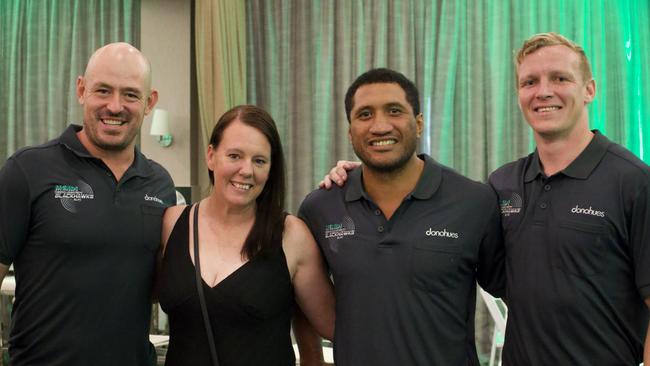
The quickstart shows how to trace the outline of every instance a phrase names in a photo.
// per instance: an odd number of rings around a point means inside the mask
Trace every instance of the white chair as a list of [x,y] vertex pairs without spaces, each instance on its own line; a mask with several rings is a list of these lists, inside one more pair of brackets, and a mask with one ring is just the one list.
[[150,334],[149,337],[150,342],[154,345],[155,349],[156,348],[168,345],[169,341],[169,336],[167,335],[158,335]]
[[496,358],[497,350],[499,350],[499,358],[498,365],[501,366],[501,359],[500,352],[503,346],[507,319],[507,307],[501,299],[495,298],[481,288],[479,288],[479,291],[483,300],[487,307],[489,312],[495,323],[492,341],[490,356],[489,366],[494,366]]

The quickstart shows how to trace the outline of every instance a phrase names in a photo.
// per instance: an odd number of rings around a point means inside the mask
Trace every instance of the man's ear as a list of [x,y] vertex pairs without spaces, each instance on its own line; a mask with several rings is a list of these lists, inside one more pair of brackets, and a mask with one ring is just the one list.
[[594,100],[596,92],[596,86],[595,81],[596,80],[592,79],[586,83],[585,88],[585,104],[589,104],[590,103]]
[[152,89],[150,94],[148,98],[147,99],[145,109],[145,115],[148,115],[157,103],[158,99],[158,93],[156,89]]
[[85,80],[83,76],[78,76],[77,80],[76,81],[76,92],[77,98],[80,104],[83,104],[84,102],[85,84]]
[[416,129],[417,137],[420,138],[423,132],[424,126],[423,115],[424,114],[420,113],[416,116]]

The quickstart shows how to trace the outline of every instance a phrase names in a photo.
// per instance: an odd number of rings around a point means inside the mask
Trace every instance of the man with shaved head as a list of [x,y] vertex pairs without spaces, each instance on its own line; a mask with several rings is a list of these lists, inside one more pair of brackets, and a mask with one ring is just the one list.
[[156,354],[148,340],[151,305],[151,293],[156,256],[159,248],[162,210],[175,201],[173,182],[164,168],[142,155],[135,145],[135,139],[144,118],[158,101],[157,91],[151,88],[151,72],[149,62],[137,49],[126,43],[112,43],[99,49],[91,56],[84,74],[77,79],[77,97],[83,108],[83,126],[70,125],[61,136],[43,145],[24,148],[10,157],[0,172],[0,279],[4,277],[13,262],[16,282],[9,350],[11,365],[153,365]]

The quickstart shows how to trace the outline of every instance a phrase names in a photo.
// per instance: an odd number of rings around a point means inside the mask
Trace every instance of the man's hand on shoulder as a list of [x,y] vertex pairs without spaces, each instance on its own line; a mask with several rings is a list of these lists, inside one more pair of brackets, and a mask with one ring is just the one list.
[[331,169],[329,173],[325,175],[323,179],[319,184],[319,188],[323,188],[328,190],[335,184],[342,187],[347,179],[348,178],[347,173],[349,171],[360,166],[361,162],[348,161],[344,160],[339,160],[336,165],[336,166]]

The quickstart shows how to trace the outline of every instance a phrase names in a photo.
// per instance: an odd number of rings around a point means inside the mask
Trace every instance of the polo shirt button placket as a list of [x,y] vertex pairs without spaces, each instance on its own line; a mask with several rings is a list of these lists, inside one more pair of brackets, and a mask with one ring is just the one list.
[[384,227],[383,225],[379,225],[377,229],[378,232],[383,233],[384,231]]

